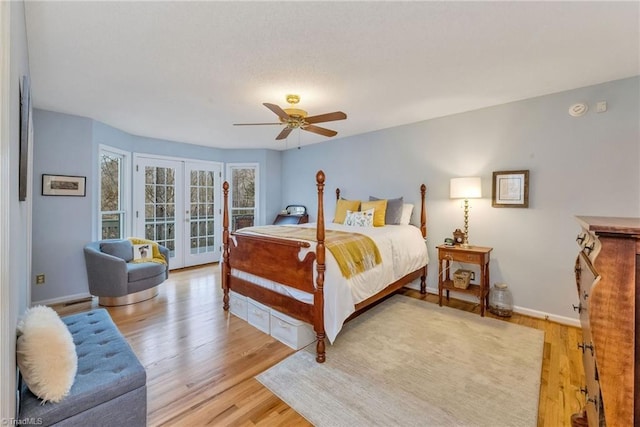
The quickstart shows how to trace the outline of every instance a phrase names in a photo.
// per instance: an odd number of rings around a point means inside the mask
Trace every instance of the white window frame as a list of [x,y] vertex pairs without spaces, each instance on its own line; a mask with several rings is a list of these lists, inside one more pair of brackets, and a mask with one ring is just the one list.
[[[97,212],[98,217],[96,235],[97,240],[102,240],[102,217],[103,213],[121,213],[123,216],[121,236],[123,238],[131,235],[132,220],[131,209],[131,190],[132,186],[131,169],[131,159],[132,155],[130,152],[106,145],[100,144],[98,152],[98,189]],[[104,153],[122,157],[120,183],[121,210],[116,211],[107,211],[103,212],[101,209],[101,199],[102,195],[101,190],[101,159]]]
[[[229,215],[229,220],[232,221],[233,202],[232,198],[233,194],[232,188],[233,184],[232,175],[234,169],[255,169],[255,174],[254,215],[254,225],[260,225],[259,216],[260,193],[259,188],[260,188],[259,173],[259,163],[255,162],[248,163],[227,163],[225,174],[225,178],[229,184],[230,188],[228,201],[230,210]],[[230,224],[230,229],[234,228],[232,224]]]

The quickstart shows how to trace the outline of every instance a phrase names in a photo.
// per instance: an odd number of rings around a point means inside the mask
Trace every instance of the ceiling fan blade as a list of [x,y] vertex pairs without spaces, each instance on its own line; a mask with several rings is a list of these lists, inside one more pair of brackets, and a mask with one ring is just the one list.
[[286,139],[289,134],[290,134],[292,130],[293,129],[289,127],[285,127],[275,139],[278,140]]
[[315,123],[326,122],[330,121],[343,120],[347,118],[346,114],[340,111],[329,113],[309,117],[305,117],[305,121],[310,124]]
[[277,123],[234,123],[233,126],[245,126],[262,125],[282,125],[281,121]]
[[288,114],[280,107],[278,105],[267,103],[263,103],[264,107],[265,106],[273,112],[282,119],[286,121],[290,118]]
[[336,131],[312,125],[308,125],[301,128],[304,130],[325,136],[330,137],[337,135]]

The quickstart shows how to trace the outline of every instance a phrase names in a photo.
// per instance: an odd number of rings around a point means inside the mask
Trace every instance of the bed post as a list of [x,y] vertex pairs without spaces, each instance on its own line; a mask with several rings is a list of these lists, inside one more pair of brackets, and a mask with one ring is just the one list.
[[340,189],[338,188],[336,188],[336,200],[339,200],[340,198]]
[[[427,238],[426,219],[426,210],[425,201],[426,187],[423,183],[420,188],[421,196],[421,211],[420,228],[423,238]],[[426,287],[427,265],[424,266],[423,273],[421,276],[420,289],[421,294],[426,294]]]
[[325,177],[325,173],[321,170],[316,173],[318,200],[317,227],[316,226],[317,233],[316,258],[317,268],[316,289],[314,295],[314,329],[316,333],[317,340],[316,347],[316,360],[319,364],[325,362],[325,340],[324,317],[324,297],[323,293],[325,264],[325,231],[323,201],[323,197]]
[[227,181],[225,181],[222,186],[223,190],[223,233],[222,237],[223,245],[223,261],[221,273],[222,273],[222,286],[224,294],[223,295],[223,309],[228,312],[229,306],[229,289],[228,284],[230,272],[229,259],[229,226],[228,203],[228,199],[229,185]]

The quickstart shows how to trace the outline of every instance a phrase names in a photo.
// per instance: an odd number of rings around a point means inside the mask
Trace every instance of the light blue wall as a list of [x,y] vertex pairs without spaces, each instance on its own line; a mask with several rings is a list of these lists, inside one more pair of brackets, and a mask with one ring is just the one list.
[[[97,169],[97,161],[94,161],[93,126],[92,120],[80,117],[40,110],[34,110],[34,192],[33,215],[33,275],[45,274],[46,280],[44,285],[32,285],[32,302],[54,300],[62,296],[73,298],[87,296],[87,281],[82,247],[92,239],[92,227],[94,214],[92,203],[96,190],[94,175]],[[86,197],[74,197],[42,196],[42,174],[66,175],[87,176]]]
[[[8,36],[7,44],[10,68],[2,78],[7,78],[9,86],[8,104],[1,107],[8,110],[8,140],[0,141],[0,149],[2,178],[0,182],[3,199],[8,201],[7,206],[3,201],[2,214],[4,223],[0,232],[0,241],[3,247],[2,260],[3,274],[0,283],[0,327],[1,347],[0,364],[0,419],[9,420],[15,417],[15,363],[16,327],[18,318],[28,306],[29,272],[31,264],[31,216],[32,192],[30,184],[26,201],[18,202],[18,184],[20,144],[20,83],[22,75],[30,75],[25,20],[24,3],[16,1],[0,5],[7,14],[9,24],[7,29],[4,22],[0,23],[3,27],[3,36]],[[5,99],[4,93],[2,99],[3,103]]]
[[[570,305],[577,301],[573,270],[577,247],[574,241],[579,230],[574,215],[640,216],[640,90],[639,77],[622,80],[384,130],[286,151],[282,159],[282,204],[305,203],[315,219],[315,172],[322,168],[327,175],[326,219],[331,221],[335,204],[335,188],[340,187],[344,198],[399,197],[418,203],[420,183],[427,184],[429,273],[428,286],[433,290],[437,289],[437,253],[435,247],[456,228],[463,228],[463,213],[459,201],[449,200],[449,179],[462,176],[482,176],[483,198],[471,201],[469,233],[471,244],[494,247],[490,268],[492,282],[506,282],[512,290],[515,304],[531,314],[548,313],[561,317],[576,318]],[[492,171],[530,169],[529,209],[491,208]],[[577,102],[588,102],[591,108],[584,117],[574,118],[567,113],[569,106]],[[604,100],[608,101],[608,112],[595,113],[595,103]],[[414,211],[413,222],[419,222],[418,213]]]
[[[32,301],[51,303],[84,297],[89,294],[82,247],[97,236],[98,188],[98,148],[102,144],[133,153],[221,162],[257,162],[260,166],[260,177],[259,224],[270,222],[280,208],[280,162],[281,152],[272,150],[227,150],[132,135],[103,123],[86,118],[42,110],[35,110],[34,118],[35,130],[34,165],[33,169],[35,198],[33,208],[33,274],[46,274],[46,284],[36,285],[32,282]],[[53,197],[41,196],[41,177],[42,173],[87,176],[87,197]]]
[[[431,263],[428,285],[433,291],[437,286],[436,246],[456,228],[462,228],[462,210],[459,203],[448,198],[449,179],[453,177],[479,175],[483,178],[483,198],[471,202],[470,243],[494,247],[491,265],[491,282],[507,282],[514,293],[515,304],[531,314],[548,313],[554,316],[576,318],[570,308],[576,298],[572,267],[576,252],[573,241],[578,231],[574,216],[578,214],[640,216],[640,141],[638,96],[640,86],[638,77],[618,81],[336,140],[283,152],[268,150],[222,150],[134,136],[95,121],[51,112],[36,111],[36,124],[33,271],[47,274],[47,285],[33,287],[32,301],[62,299],[87,291],[80,240],[91,240],[97,203],[95,179],[88,179],[88,197],[81,201],[40,196],[40,173],[51,173],[97,176],[97,144],[106,144],[129,151],[225,162],[256,162],[260,164],[259,224],[270,223],[280,209],[287,204],[305,204],[315,218],[315,171],[323,168],[327,174],[326,190],[327,220],[333,215],[335,187],[340,186],[344,197],[353,198],[404,196],[405,200],[419,204],[419,184],[426,183],[429,220],[428,245]],[[497,209],[491,207],[491,177],[493,171],[530,169],[530,209]],[[588,102],[592,107],[584,117],[574,118],[567,114],[568,106],[579,101]],[[46,245],[69,237],[73,240],[65,250],[50,254]],[[595,113],[595,102],[608,101],[609,110],[604,113]],[[79,211],[85,218],[74,220]],[[418,223],[417,210],[412,221]],[[46,200],[61,199],[69,203]]]

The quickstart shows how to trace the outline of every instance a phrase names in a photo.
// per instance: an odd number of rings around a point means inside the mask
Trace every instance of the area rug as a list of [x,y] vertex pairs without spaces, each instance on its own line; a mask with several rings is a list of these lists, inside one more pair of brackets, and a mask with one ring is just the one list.
[[400,295],[396,295],[346,324],[333,345],[327,346],[327,360],[323,365],[315,362],[315,345],[299,351],[255,378],[315,426],[488,426],[495,427],[518,426],[536,426],[537,418],[544,335],[542,331],[433,304]]

